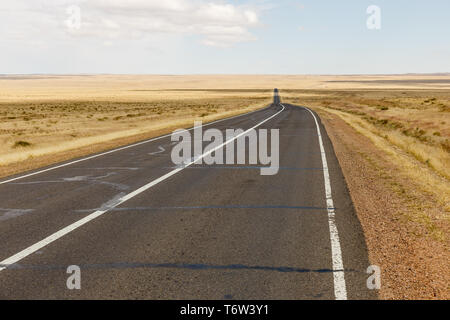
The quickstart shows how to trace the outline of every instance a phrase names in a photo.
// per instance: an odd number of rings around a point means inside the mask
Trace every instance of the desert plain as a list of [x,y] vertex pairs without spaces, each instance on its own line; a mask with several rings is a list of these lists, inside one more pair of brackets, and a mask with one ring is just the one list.
[[278,88],[283,102],[310,107],[319,114],[335,149],[366,237],[370,260],[383,269],[383,285],[379,296],[386,299],[450,298],[449,243],[450,179],[450,74],[409,75],[347,75],[343,76],[321,75],[128,75],[0,75],[0,178],[168,133],[176,129],[191,127],[196,120],[208,122],[265,107],[271,103],[274,88]]

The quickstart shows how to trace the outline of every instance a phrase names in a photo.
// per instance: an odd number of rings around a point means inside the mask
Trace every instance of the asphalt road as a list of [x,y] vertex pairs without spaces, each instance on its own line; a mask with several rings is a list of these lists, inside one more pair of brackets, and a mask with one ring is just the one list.
[[[241,128],[246,130],[259,125],[256,129],[280,129],[280,169],[277,175],[261,176],[260,165],[204,165],[175,166],[171,160],[172,141],[169,135],[79,161],[66,163],[0,181],[0,299],[316,299],[377,299],[376,292],[367,289],[366,282],[369,263],[363,232],[357,218],[340,168],[329,140],[318,116],[304,108],[281,103],[276,90],[274,103],[263,110],[204,126],[204,130],[214,128],[221,130]],[[67,289],[67,268],[72,265],[79,266],[81,273],[81,290]],[[322,134],[320,139],[315,118]]]

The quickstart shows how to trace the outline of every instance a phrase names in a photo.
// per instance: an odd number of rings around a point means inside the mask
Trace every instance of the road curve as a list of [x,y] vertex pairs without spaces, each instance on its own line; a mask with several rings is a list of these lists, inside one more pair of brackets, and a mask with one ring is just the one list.
[[[170,136],[165,136],[97,155],[0,180],[0,299],[314,299],[377,299],[376,292],[367,289],[366,283],[369,261],[363,232],[354,210],[345,181],[332,147],[318,116],[307,108],[282,103],[276,89],[274,103],[259,111],[206,125],[203,129],[280,129],[280,169],[277,175],[261,176],[260,165],[200,165],[193,162],[181,167],[171,162],[172,141]],[[81,290],[67,289],[67,268],[73,264],[81,269]]]

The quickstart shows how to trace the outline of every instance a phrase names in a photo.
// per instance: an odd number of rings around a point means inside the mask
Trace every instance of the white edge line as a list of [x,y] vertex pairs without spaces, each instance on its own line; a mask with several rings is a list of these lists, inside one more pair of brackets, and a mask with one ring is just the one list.
[[311,110],[305,107],[302,107],[310,112],[314,119],[317,129],[322,160],[323,169],[325,186],[325,192],[327,205],[329,229],[330,234],[332,257],[334,285],[335,300],[347,300],[347,294],[342,254],[339,236],[335,218],[335,213],[334,204],[332,196],[331,185],[327,160],[319,124],[316,116]]
[[[64,167],[69,166],[74,164],[92,159],[109,154],[148,143],[165,138],[171,136],[171,133],[165,135],[153,138],[126,146],[117,148],[112,150],[97,154],[63,164],[55,166],[35,172],[17,177],[9,179],[4,181],[0,181],[0,185],[4,184],[36,175]],[[263,111],[270,108],[272,104],[270,106],[243,114],[223,119],[218,120],[202,125],[202,127],[208,126],[216,123],[237,118],[254,113],[259,111]],[[193,128],[187,129],[187,131],[192,131],[197,127],[191,127]]]
[[157,179],[126,195],[117,200],[118,201],[106,209],[96,211],[64,228],[56,232],[44,239],[34,244],[14,255],[0,262],[0,271],[1,271],[18,262],[33,253],[39,250],[71,232],[89,222],[101,216],[110,210],[129,200],[181,171],[208,155],[230,143],[273,118],[285,110],[285,108],[282,104],[282,109],[275,114],[264,120],[253,127],[228,140],[219,146],[204,153],[198,158],[186,164],[184,167],[175,169]]

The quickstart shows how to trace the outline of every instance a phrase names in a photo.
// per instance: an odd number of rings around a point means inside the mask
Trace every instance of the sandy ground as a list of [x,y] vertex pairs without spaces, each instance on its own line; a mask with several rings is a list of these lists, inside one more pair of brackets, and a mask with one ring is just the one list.
[[[180,90],[187,89],[191,90],[214,89],[238,91],[251,89],[264,90],[271,90],[275,87],[282,89],[296,89],[301,90],[314,89],[318,90],[371,89],[450,89],[450,74],[422,75],[417,75],[370,76],[354,76],[278,75],[192,75],[188,76],[166,75],[96,75],[62,76],[41,75],[29,76],[0,76],[0,102],[58,99],[63,100],[95,100],[99,99],[114,100],[147,100],[150,91],[161,91],[160,96],[167,97],[166,90]],[[183,98],[183,93],[178,97]]]

